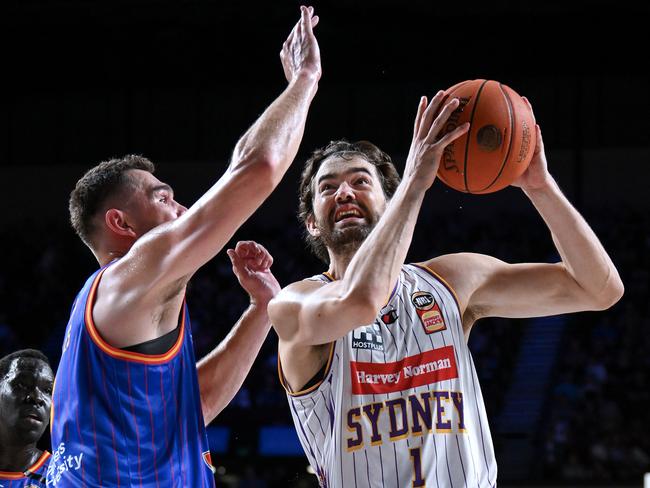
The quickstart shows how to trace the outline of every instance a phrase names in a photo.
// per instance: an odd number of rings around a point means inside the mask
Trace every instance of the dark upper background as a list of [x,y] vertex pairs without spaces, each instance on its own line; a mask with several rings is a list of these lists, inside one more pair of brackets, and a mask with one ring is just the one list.
[[[7,218],[36,214],[64,220],[67,195],[82,170],[101,160],[129,152],[142,153],[161,165],[161,175],[176,186],[182,202],[193,202],[222,171],[239,136],[286,85],[277,53],[298,16],[298,2],[134,1],[23,1],[3,2],[0,18],[0,36],[3,88],[0,92],[0,191],[17,207]],[[649,42],[650,6],[624,1],[562,2],[454,2],[324,1],[315,5],[322,22],[316,29],[322,52],[323,78],[311,111],[299,158],[302,162],[308,151],[334,138],[369,139],[393,154],[399,167],[403,163],[418,97],[470,78],[492,78],[509,85],[532,101],[549,150],[552,171],[576,203],[602,203],[602,195],[643,206],[643,176],[648,176],[650,137],[646,115],[650,108],[646,47]],[[268,205],[294,206],[297,164]],[[15,181],[30,180],[28,189]]]

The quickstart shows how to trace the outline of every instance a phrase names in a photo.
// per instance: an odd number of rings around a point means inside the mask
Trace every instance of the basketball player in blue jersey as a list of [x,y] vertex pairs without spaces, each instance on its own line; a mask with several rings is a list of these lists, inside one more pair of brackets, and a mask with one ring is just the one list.
[[101,268],[90,277],[75,300],[64,340],[62,356],[55,382],[52,413],[52,445],[59,458],[50,464],[47,477],[50,487],[212,487],[214,483],[205,427],[227,404],[239,388],[270,328],[266,306],[278,287],[269,269],[273,260],[261,245],[244,241],[228,252],[238,279],[251,296],[251,304],[229,336],[215,351],[196,364],[193,351],[189,316],[184,300],[187,283],[196,270],[216,255],[275,188],[298,151],[309,107],[316,92],[321,72],[319,48],[312,29],[318,21],[312,8],[301,7],[301,17],[285,42],[280,55],[288,86],[239,140],[225,174],[189,210],[175,201],[172,188],[154,177],[152,163],[143,157],[131,156],[98,164],[79,180],[70,198],[71,224],[96,257]]
[[508,264],[490,256],[468,253],[443,255],[418,264],[404,264],[424,195],[434,182],[444,147],[469,129],[466,124],[441,137],[442,127],[459,104],[457,100],[445,102],[441,91],[429,103],[422,97],[416,116],[412,142],[401,184],[389,157],[369,142],[349,143],[341,140],[315,152],[304,168],[300,190],[300,210],[311,244],[329,266],[327,272],[287,286],[271,301],[268,312],[279,337],[280,372],[298,434],[306,454],[323,487],[495,487],[498,472],[481,392],[466,341],[476,321],[484,317],[532,317],[608,308],[622,297],[623,285],[610,258],[589,226],[564,196],[548,171],[540,129],[536,125],[536,147],[530,167],[513,185],[521,188],[547,224],[562,260],[554,264],[536,263]]
[[31,349],[25,349],[10,354],[0,359],[0,488],[37,488],[46,486],[45,476],[51,453],[38,449],[37,444],[48,426],[54,376],[47,357],[39,351]]

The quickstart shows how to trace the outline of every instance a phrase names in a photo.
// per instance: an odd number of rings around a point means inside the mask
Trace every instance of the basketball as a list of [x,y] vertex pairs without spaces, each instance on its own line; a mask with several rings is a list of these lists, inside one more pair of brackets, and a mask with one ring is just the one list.
[[508,186],[524,172],[531,161],[535,146],[535,121],[531,111],[522,97],[509,87],[497,81],[478,79],[461,82],[446,90],[446,99],[459,98],[460,104],[445,125],[442,134],[449,132],[466,121],[470,123],[469,131],[446,147],[443,154],[438,172],[439,178],[448,186],[459,191],[474,194],[482,194],[495,192]]

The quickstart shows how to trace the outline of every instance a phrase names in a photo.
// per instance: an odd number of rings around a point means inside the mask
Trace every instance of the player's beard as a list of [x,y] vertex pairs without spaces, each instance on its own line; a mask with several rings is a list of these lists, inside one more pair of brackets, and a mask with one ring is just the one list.
[[320,238],[323,244],[333,253],[339,255],[345,255],[354,254],[362,244],[374,228],[379,220],[380,216],[362,208],[364,212],[364,218],[362,222],[350,224],[342,228],[336,228],[332,214],[324,223],[317,223],[320,233]]

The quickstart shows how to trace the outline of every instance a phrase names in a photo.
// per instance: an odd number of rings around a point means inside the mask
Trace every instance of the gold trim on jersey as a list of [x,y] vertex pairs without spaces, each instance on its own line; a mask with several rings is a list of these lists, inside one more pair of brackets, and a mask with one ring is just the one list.
[[306,389],[297,391],[298,392],[292,392],[283,375],[281,363],[280,359],[280,355],[278,353],[278,373],[281,384],[289,396],[294,397],[303,396],[314,391],[315,390],[320,387],[330,372],[333,360],[336,340],[330,343],[330,351],[329,356],[323,376],[316,384]]
[[104,268],[95,278],[87,298],[85,309],[85,324],[92,341],[104,352],[114,358],[144,364],[151,364],[153,365],[165,363],[172,359],[181,349],[184,337],[185,325],[185,303],[183,303],[182,312],[182,316],[178,338],[173,346],[164,354],[151,355],[128,351],[113,347],[103,339],[96,328],[92,315],[92,306],[93,308],[96,293],[101,277],[107,268]]
[[323,275],[331,281],[336,281],[336,279],[332,274],[327,271],[326,271],[321,274]]

